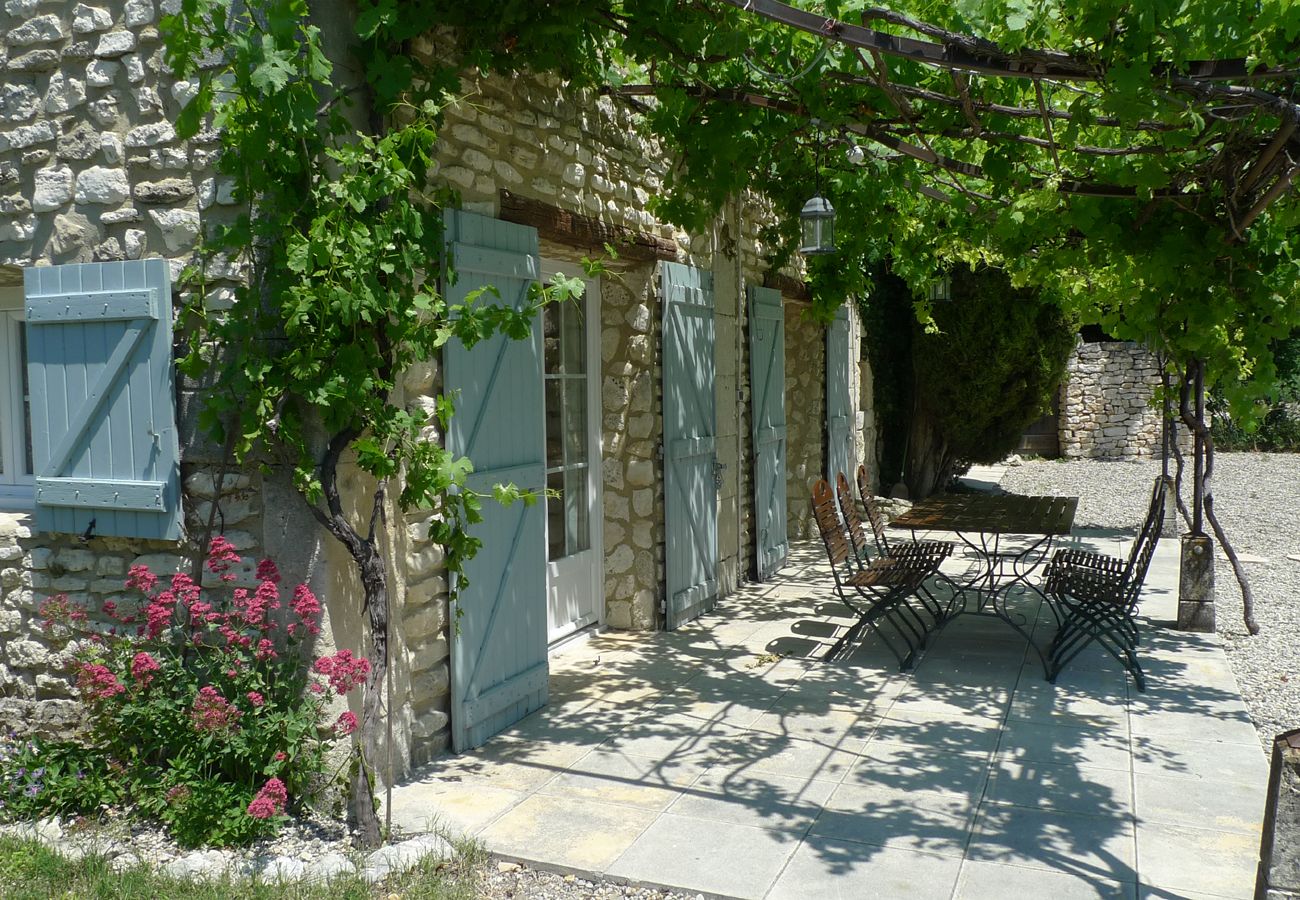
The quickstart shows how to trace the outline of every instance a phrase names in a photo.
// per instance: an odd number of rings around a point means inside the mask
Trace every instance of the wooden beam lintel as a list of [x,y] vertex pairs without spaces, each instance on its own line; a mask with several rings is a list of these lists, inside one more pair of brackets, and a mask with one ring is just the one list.
[[764,276],[763,287],[771,288],[779,291],[785,299],[803,303],[810,303],[812,299],[811,293],[807,283],[799,279],[783,273],[769,270]]
[[677,260],[678,248],[675,242],[652,234],[613,224],[604,223],[595,218],[566,210],[544,201],[525,197],[501,188],[500,195],[500,218],[505,221],[535,227],[541,238],[570,246],[587,248],[600,253],[606,244],[613,246],[621,259],[644,261],[665,260]]

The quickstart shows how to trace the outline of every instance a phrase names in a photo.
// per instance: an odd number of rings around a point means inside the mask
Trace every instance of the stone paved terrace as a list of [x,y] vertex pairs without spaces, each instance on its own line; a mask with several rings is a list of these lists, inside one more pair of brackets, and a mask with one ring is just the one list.
[[[868,641],[843,662],[823,663],[817,657],[852,620],[835,597],[819,544],[804,543],[773,583],[748,586],[698,622],[676,633],[598,635],[552,659],[551,703],[476,752],[437,760],[394,793],[394,821],[407,828],[443,827],[476,836],[495,854],[548,867],[729,897],[1031,898],[1249,898],[1252,894],[1268,765],[1217,638],[1150,627],[1142,654],[1150,685],[1141,695],[1103,653],[1076,660],[1053,687],[1023,640],[999,621],[964,616],[936,637],[911,674],[901,674],[882,648]],[[1165,539],[1152,566],[1141,611],[1155,623],[1173,618],[1178,542]],[[1025,604],[1041,643],[1052,630],[1050,611]],[[1127,551],[1113,536],[1092,535],[1081,543],[1108,552]]]

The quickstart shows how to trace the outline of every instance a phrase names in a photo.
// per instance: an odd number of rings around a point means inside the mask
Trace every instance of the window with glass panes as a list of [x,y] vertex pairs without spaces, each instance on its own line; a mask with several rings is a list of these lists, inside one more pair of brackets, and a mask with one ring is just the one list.
[[32,450],[28,423],[30,419],[30,404],[26,362],[26,340],[21,311],[0,310],[0,486],[32,485]]
[[547,487],[555,493],[547,499],[549,559],[554,560],[588,549],[590,545],[589,459],[587,421],[586,324],[581,301],[571,301],[546,307],[543,314],[547,479]]

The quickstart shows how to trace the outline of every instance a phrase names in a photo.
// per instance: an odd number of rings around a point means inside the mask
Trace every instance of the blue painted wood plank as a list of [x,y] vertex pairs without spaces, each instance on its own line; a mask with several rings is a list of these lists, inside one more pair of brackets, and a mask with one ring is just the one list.
[[165,259],[43,267],[25,270],[34,464],[38,478],[36,525],[39,530],[82,533],[92,529],[94,535],[180,539],[179,443],[175,421],[170,273]]
[[718,592],[717,484],[715,475],[716,385],[714,299],[711,273],[667,261],[661,265],[662,328],[665,509],[666,626],[671,630],[713,608]]
[[[452,737],[455,750],[470,749],[547,702],[545,503],[500,505],[488,497],[483,500],[483,520],[470,530],[483,544],[477,555],[466,564],[467,585],[460,590],[458,620],[452,643]],[[545,461],[541,329],[536,321],[528,339],[517,341],[498,335],[468,348],[453,340],[443,352],[445,389],[457,406],[447,432],[447,446],[452,452],[468,456],[475,467],[467,488],[487,495],[496,483],[512,483],[534,491],[545,488]],[[444,287],[449,303],[463,302],[471,293],[492,285],[476,302],[509,304],[518,309],[529,301],[529,291],[541,270],[535,229],[450,210],[445,216],[447,252],[455,268],[455,279]]]

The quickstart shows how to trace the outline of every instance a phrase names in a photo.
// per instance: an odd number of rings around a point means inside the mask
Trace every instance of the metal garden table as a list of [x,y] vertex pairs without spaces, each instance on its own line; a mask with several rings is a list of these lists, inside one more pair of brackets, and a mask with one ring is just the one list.
[[[1041,649],[1034,644],[1024,616],[1008,609],[1007,600],[1010,589],[1018,585],[1037,593],[1061,623],[1059,613],[1044,592],[1028,578],[1049,556],[1054,538],[1070,533],[1079,500],[1075,497],[975,494],[940,494],[919,502],[891,522],[891,526],[918,531],[952,531],[974,553],[980,565],[957,589],[961,602],[953,613],[996,617],[1014,628],[1035,650],[1047,673],[1047,663]],[[1010,535],[1030,537],[1027,545],[1007,546],[1004,537]]]

